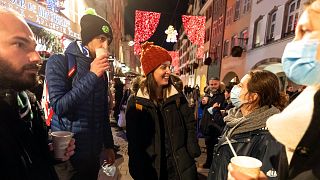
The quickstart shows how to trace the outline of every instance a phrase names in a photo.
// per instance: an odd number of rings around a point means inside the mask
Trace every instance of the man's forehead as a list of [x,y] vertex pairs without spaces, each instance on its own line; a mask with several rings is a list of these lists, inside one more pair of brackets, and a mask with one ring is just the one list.
[[212,83],[210,82],[215,83],[219,83],[221,81],[212,79],[208,82]]
[[0,26],[0,33],[6,37],[6,38],[10,38],[23,39],[33,43],[36,43],[33,33],[24,20],[12,14],[6,13],[0,13],[0,24],[3,26]]

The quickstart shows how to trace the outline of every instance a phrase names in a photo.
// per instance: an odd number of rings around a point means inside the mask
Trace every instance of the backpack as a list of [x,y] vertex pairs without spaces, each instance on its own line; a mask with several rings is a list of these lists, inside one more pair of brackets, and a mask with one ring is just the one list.
[[[53,108],[50,105],[49,94],[47,82],[45,77],[43,85],[43,90],[41,102],[42,109],[44,113],[45,117],[45,121],[47,126],[50,126],[51,124],[52,117],[54,114]],[[68,62],[68,68],[67,77],[70,83],[72,83],[73,78],[76,72],[77,68],[76,60],[74,55],[68,53],[64,55],[66,56],[61,55],[65,58],[63,59]]]

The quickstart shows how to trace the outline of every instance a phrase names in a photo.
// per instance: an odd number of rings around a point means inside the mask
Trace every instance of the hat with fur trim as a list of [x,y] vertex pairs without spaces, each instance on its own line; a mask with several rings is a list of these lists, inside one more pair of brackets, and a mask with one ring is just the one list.
[[81,34],[82,44],[86,45],[93,39],[97,36],[102,35],[106,35],[106,36],[108,39],[108,43],[109,45],[112,41],[113,37],[112,33],[112,29],[109,23],[105,19],[100,16],[96,14],[95,10],[91,8],[87,9],[84,16],[83,15],[80,21],[81,30]]
[[153,45],[153,42],[145,42],[142,46],[141,58],[140,59],[143,71],[145,75],[147,75],[163,63],[167,61],[172,62],[172,59],[167,50],[159,46],[155,45]]

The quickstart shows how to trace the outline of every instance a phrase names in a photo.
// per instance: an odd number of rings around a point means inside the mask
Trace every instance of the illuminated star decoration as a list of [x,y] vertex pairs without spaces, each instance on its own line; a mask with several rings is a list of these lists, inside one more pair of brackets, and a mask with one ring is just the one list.
[[177,32],[172,25],[169,25],[168,29],[165,31],[165,34],[167,34],[166,42],[177,42],[177,37],[178,33]]

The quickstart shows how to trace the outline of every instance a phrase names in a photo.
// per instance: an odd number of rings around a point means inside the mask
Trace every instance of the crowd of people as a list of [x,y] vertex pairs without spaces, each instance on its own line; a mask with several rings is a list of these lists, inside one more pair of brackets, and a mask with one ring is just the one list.
[[[115,161],[115,146],[111,132],[110,115],[111,111],[116,121],[120,121],[119,114],[124,113],[126,124],[117,130],[125,129],[128,142],[129,172],[133,179],[192,180],[197,179],[196,159],[201,153],[198,141],[199,132],[205,139],[207,157],[205,163],[200,167],[209,169],[208,180],[220,180],[225,179],[248,180],[252,178],[234,168],[230,161],[234,155],[228,144],[229,140],[237,155],[254,157],[262,162],[258,179],[320,179],[319,152],[319,94],[320,52],[319,48],[320,34],[320,0],[309,0],[297,24],[295,39],[285,47],[282,59],[284,71],[289,79],[302,87],[295,92],[290,84],[285,92],[281,91],[278,77],[274,73],[264,70],[251,70],[237,83],[225,84],[217,77],[210,78],[201,97],[199,87],[184,86],[180,78],[171,73],[171,65],[172,59],[167,50],[150,42],[143,43],[140,59],[144,75],[132,80],[126,79],[124,85],[119,78],[114,78],[112,84],[107,73],[110,69],[108,48],[113,38],[112,29],[108,21],[92,12],[85,15],[80,19],[81,39],[71,43],[63,54],[52,55],[47,62],[45,72],[46,85],[53,114],[50,126],[46,126],[43,111],[32,91],[39,80],[37,74],[40,68],[41,58],[35,50],[36,43],[34,35],[23,17],[14,11],[0,8],[0,116],[0,144],[1,168],[0,179],[55,179],[96,180],[102,163],[113,164]],[[48,128],[52,131],[68,131],[73,133],[73,137],[67,145],[62,159],[55,159],[52,153],[56,150],[50,141]],[[98,53],[98,49],[104,49],[103,53]],[[197,112],[202,110],[201,117]]]

